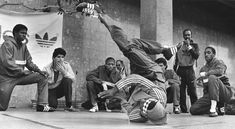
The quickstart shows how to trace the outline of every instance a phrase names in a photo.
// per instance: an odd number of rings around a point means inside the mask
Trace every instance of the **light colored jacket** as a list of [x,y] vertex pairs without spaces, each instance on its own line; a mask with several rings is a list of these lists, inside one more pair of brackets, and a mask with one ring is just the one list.
[[44,67],[43,71],[45,71],[49,74],[48,79],[48,88],[51,89],[55,88],[59,85],[60,85],[61,82],[64,77],[67,78],[69,78],[73,80],[74,83],[76,79],[75,80],[75,75],[72,69],[72,68],[68,62],[64,61],[63,64],[63,65],[65,68],[65,74],[61,74],[63,73],[59,72],[58,78],[56,82],[54,80],[54,71],[52,67],[52,64],[54,63],[51,63]]
[[32,58],[30,54],[26,45],[27,44],[18,44],[13,37],[7,37],[6,41],[3,42],[0,49],[0,75],[3,75],[9,77],[21,77],[24,73],[24,69],[26,66],[28,70],[37,72],[40,71],[40,70],[37,65],[32,62]]

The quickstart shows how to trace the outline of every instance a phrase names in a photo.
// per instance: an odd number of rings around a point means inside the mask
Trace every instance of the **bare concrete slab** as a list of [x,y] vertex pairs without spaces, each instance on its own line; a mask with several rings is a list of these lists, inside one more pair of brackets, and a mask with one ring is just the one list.
[[0,129],[157,129],[216,129],[235,129],[235,116],[231,115],[228,115],[211,118],[206,115],[200,116],[192,116],[188,113],[184,114],[168,114],[168,124],[160,126],[153,126],[150,122],[144,123],[130,123],[126,114],[118,112],[103,112],[91,113],[87,111],[71,112],[66,112],[62,110],[54,112],[48,113],[44,113],[36,112],[32,109],[11,109],[11,108],[4,112],[0,112]]

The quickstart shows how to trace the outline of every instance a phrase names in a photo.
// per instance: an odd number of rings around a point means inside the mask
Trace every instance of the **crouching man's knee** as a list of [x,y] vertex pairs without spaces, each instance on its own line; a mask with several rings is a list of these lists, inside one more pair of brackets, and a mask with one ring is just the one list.
[[87,84],[86,85],[88,89],[95,87],[94,86],[94,82],[92,81],[87,81]]
[[193,104],[190,108],[190,110],[189,111],[191,115],[202,115],[203,114],[200,109],[201,107],[197,105]]
[[218,78],[214,75],[209,75],[208,80],[208,82],[216,81],[217,79]]
[[8,107],[8,105],[4,105],[0,103],[0,111],[6,111]]
[[196,107],[192,105],[190,108],[190,110],[189,110],[191,115],[197,115],[197,108],[194,108]]

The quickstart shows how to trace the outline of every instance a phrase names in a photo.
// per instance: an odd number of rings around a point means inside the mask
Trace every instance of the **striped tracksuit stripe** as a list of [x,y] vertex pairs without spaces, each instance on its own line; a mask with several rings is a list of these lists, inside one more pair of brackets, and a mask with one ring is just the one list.
[[159,87],[151,81],[139,75],[133,74],[117,82],[116,85],[118,89],[122,89],[123,88],[131,85],[132,84],[141,84],[139,85],[149,88],[147,89],[152,89],[154,92],[157,100],[159,100],[163,105],[164,107],[166,102],[167,98],[166,100],[166,95],[164,91],[159,88],[161,87]]

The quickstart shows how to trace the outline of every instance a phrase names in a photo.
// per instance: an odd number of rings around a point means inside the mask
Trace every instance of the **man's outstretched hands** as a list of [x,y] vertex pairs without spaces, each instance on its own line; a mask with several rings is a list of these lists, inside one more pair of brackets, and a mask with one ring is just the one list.
[[114,96],[118,91],[118,90],[115,86],[114,88],[101,92],[98,94],[98,97],[103,98],[109,98]]

